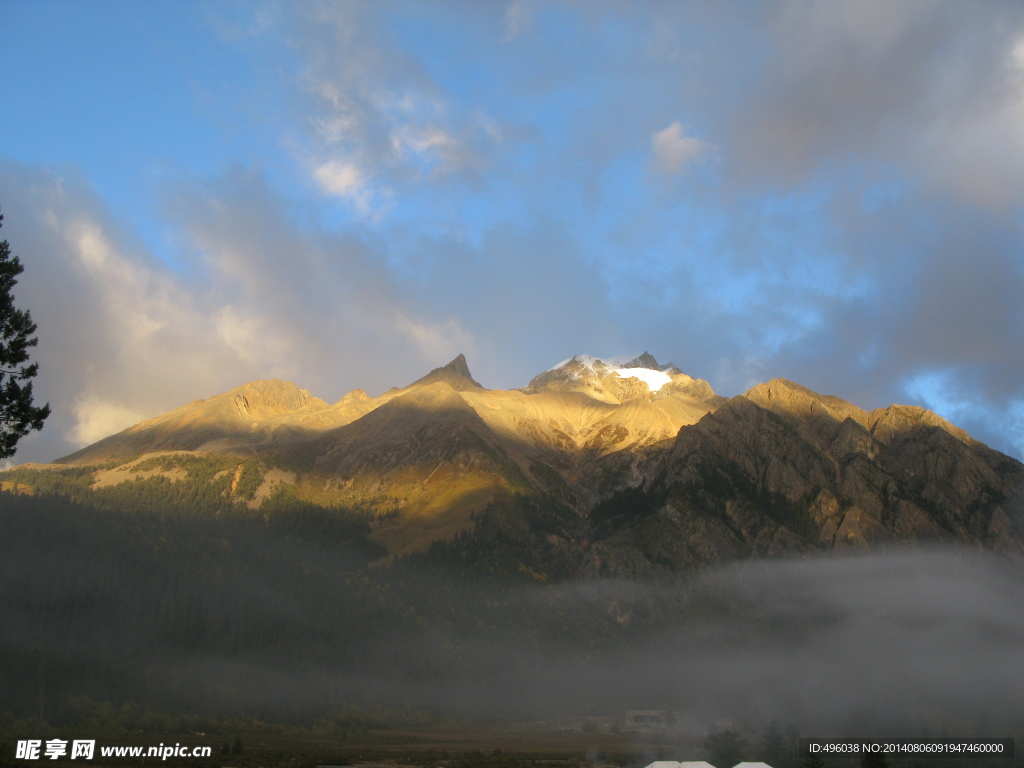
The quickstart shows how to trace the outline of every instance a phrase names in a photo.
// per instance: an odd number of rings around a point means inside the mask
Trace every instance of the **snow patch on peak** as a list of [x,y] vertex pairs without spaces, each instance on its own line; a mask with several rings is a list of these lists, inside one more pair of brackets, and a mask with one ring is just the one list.
[[651,392],[657,392],[662,387],[672,381],[671,376],[667,371],[674,366],[659,366],[656,360],[646,352],[641,355],[628,355],[606,358],[599,358],[585,354],[577,355],[561,362],[549,369],[546,373],[558,371],[565,368],[570,368],[565,372],[575,379],[586,371],[596,375],[616,374],[622,378],[636,378],[646,383]]
[[660,388],[672,381],[671,376],[667,373],[661,371],[645,368],[617,368],[613,371],[622,378],[636,378],[646,383],[652,393],[660,390]]

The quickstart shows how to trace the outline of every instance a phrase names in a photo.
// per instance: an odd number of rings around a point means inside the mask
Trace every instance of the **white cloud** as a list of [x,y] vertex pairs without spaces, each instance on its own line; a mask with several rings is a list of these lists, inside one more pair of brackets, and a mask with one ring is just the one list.
[[335,161],[328,161],[318,166],[314,172],[314,176],[319,186],[324,192],[341,197],[356,200],[365,197],[365,177],[355,164]]
[[77,447],[89,443],[184,402],[200,391],[204,395],[246,381],[254,369],[247,360],[208,332],[208,319],[200,303],[171,275],[143,261],[111,242],[107,225],[87,215],[71,215],[66,211],[49,219],[58,223],[56,233],[68,247],[53,255],[81,268],[65,271],[66,288],[74,298],[64,302],[54,295],[37,302],[37,322],[48,329],[44,342],[57,335],[78,340],[73,359],[63,359],[64,375],[56,400],[64,420],[63,431]]
[[295,350],[302,342],[276,324],[266,315],[256,313],[252,307],[242,309],[229,305],[217,311],[212,321],[220,340],[241,359],[260,372],[260,377],[293,379],[299,374]]
[[295,15],[296,31],[292,42],[306,69],[298,82],[308,109],[300,118],[307,128],[302,138],[291,138],[298,163],[309,168],[317,188],[353,206],[360,214],[380,217],[404,192],[447,176],[458,182],[460,173],[474,174],[483,164],[483,159],[500,141],[501,127],[495,119],[482,118],[479,107],[448,95],[419,59],[406,55],[381,33],[382,19],[373,5],[316,3],[305,6]]
[[[92,271],[101,272],[108,266],[111,260],[110,247],[99,228],[88,222],[81,222],[78,227],[79,232],[71,237],[75,240],[77,254],[82,263]],[[54,222],[56,217],[51,215],[49,219]]]
[[410,148],[417,153],[425,153],[432,150],[440,150],[453,147],[456,143],[453,137],[444,131],[433,127],[421,127],[406,126],[395,135],[401,145]]
[[145,419],[152,414],[142,410],[126,407],[120,402],[116,402],[94,395],[80,397],[74,406],[75,421],[68,433],[68,438],[75,447],[84,447],[112,434],[119,432]]
[[1018,70],[1024,70],[1024,34],[1020,34],[1014,42],[1010,57],[1012,66]]
[[18,303],[30,310],[38,328],[39,344],[32,356],[41,366],[35,385],[38,402],[50,402],[52,413],[37,441],[25,443],[18,460],[51,460],[106,435],[200,397],[206,397],[258,377],[258,370],[210,330],[210,293],[183,284],[178,275],[165,269],[113,224],[89,188],[78,179],[62,179],[49,172],[8,163],[0,166],[0,186],[6,222],[17,222],[10,232],[26,267],[19,286]]
[[394,130],[391,141],[397,158],[402,159],[421,169],[421,178],[432,178],[466,169],[478,164],[475,155],[467,144],[452,134],[434,125],[426,125],[404,124]]
[[432,323],[409,317],[396,307],[393,317],[393,327],[399,334],[407,339],[423,358],[448,361],[460,353],[472,354],[475,348],[473,337],[456,320],[443,323]]
[[708,151],[710,145],[695,137],[687,135],[680,122],[676,121],[666,128],[653,134],[652,143],[657,171],[668,174],[676,174],[682,171],[684,167],[697,160]]

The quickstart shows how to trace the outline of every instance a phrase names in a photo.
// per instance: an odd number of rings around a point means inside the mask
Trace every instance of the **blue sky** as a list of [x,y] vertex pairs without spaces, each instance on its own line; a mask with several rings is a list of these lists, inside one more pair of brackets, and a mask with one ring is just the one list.
[[27,267],[15,295],[39,324],[37,391],[55,410],[43,433],[24,439],[17,461],[52,459],[142,419],[258,378],[289,378],[330,402],[359,386],[374,394],[412,380],[463,351],[484,386],[510,389],[572,354],[619,355],[647,350],[730,396],[778,375],[871,409],[899,401],[930,407],[1004,452],[1024,456],[1024,6],[999,2],[771,2],[761,3],[479,2],[0,2],[0,42],[8,64],[0,97],[0,196],[4,236]]

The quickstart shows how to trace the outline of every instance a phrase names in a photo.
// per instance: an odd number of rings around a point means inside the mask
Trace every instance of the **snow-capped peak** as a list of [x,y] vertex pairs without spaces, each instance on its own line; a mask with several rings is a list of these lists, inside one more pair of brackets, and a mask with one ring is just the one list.
[[596,365],[599,364],[604,367],[609,367],[609,363],[603,359],[584,354],[581,354],[562,361],[554,366],[549,368],[547,372],[555,371],[567,366],[571,363],[575,362],[592,371],[596,371]]
[[549,369],[548,373],[553,372],[572,365],[573,370],[567,371],[573,378],[579,378],[583,372],[582,368],[591,373],[599,375],[617,374],[620,378],[637,378],[646,383],[651,392],[657,392],[664,385],[671,382],[671,376],[665,371],[673,367],[668,365],[663,370],[652,356],[645,352],[638,356],[620,356],[609,358],[599,358],[584,354],[578,355],[563,361]]

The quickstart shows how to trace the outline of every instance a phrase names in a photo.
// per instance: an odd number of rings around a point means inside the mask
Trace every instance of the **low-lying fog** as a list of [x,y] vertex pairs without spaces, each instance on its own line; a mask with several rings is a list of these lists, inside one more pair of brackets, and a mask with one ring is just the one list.
[[[422,688],[410,698],[523,715],[531,710],[620,714],[626,709],[670,708],[697,722],[727,716],[746,723],[795,723],[803,729],[929,731],[937,736],[943,727],[1019,726],[1024,701],[1024,577],[1020,564],[975,553],[921,550],[877,556],[832,556],[798,560],[741,563],[712,570],[685,584],[670,587],[617,582],[583,583],[559,587],[598,609],[613,610],[623,623],[645,620],[653,629],[625,648],[588,663],[561,645],[525,650],[511,638],[508,643],[489,642],[471,647],[464,670],[440,670],[428,680],[398,680],[405,691]],[[678,618],[652,621],[652,613]],[[544,589],[537,587],[536,601],[544,602]]]
[[213,523],[109,519],[69,511],[48,520],[43,511],[0,515],[0,667],[7,685],[0,708],[24,714],[58,710],[62,694],[112,701],[138,700],[158,708],[258,712],[294,717],[348,703],[520,719],[623,714],[626,709],[670,709],[695,722],[728,716],[756,728],[770,721],[810,731],[864,735],[886,729],[914,732],[1017,727],[1024,708],[1024,574],[1021,562],[975,552],[919,549],[873,556],[835,556],[732,564],[669,585],[614,582],[479,586],[454,573],[371,569],[334,549],[268,532]]

